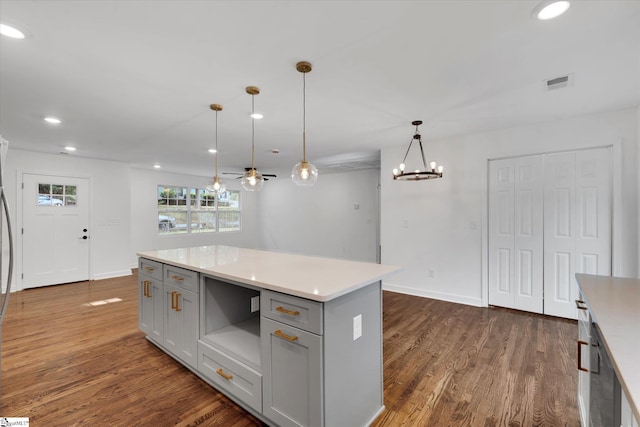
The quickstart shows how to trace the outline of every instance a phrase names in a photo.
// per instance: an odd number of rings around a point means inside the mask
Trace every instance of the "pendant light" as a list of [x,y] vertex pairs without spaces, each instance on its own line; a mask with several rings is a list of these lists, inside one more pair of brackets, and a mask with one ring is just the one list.
[[[430,179],[442,178],[443,174],[443,166],[438,166],[433,160],[429,165],[429,170],[427,167],[420,133],[418,128],[424,122],[418,120],[411,122],[416,128],[404,158],[398,169],[393,169],[393,180],[412,180],[414,181]],[[424,170],[415,169],[415,171],[405,172],[405,163],[413,142],[415,140],[417,140],[419,144]]]
[[218,159],[219,155],[218,146],[218,112],[223,110],[222,105],[218,104],[211,104],[210,107],[211,110],[215,111],[215,151],[216,149],[215,158],[215,175],[212,180],[211,183],[206,186],[206,189],[210,192],[219,195],[226,193],[226,188],[220,179],[218,175]]
[[318,177],[318,171],[316,167],[306,160],[306,81],[305,77],[307,73],[311,71],[312,67],[310,63],[305,61],[301,61],[296,64],[296,68],[303,76],[303,159],[293,167],[291,176],[294,183],[299,186],[313,186]]
[[262,187],[264,183],[264,177],[255,168],[254,162],[255,146],[255,120],[254,99],[255,95],[259,94],[260,92],[259,88],[254,86],[246,86],[246,92],[251,95],[252,103],[252,112],[251,116],[252,124],[252,132],[251,169],[245,172],[242,178],[241,185],[247,191],[259,191]]

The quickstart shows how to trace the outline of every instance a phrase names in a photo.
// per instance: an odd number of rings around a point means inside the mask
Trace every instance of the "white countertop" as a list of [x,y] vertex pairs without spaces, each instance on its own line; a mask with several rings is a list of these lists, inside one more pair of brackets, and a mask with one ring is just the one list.
[[289,294],[321,302],[328,301],[349,293],[379,280],[386,275],[399,271],[401,267],[307,256],[218,245],[139,252],[138,256],[195,271],[261,288]]
[[576,278],[585,297],[587,305],[599,329],[624,393],[625,393],[637,419],[640,420],[640,280],[636,279],[577,274]]

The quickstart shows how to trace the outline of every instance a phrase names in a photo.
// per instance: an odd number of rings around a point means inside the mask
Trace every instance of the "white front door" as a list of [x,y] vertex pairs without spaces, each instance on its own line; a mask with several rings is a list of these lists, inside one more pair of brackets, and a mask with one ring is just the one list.
[[85,178],[66,177],[24,173],[22,177],[23,189],[23,229],[22,233],[23,287],[28,288],[87,280],[89,275],[89,180]]

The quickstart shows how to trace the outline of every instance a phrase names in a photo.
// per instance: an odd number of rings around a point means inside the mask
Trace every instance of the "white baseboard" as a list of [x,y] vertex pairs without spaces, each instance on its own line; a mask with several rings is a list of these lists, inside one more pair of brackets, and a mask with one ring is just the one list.
[[118,277],[128,276],[132,274],[131,269],[126,269],[128,270],[119,270],[110,272],[94,274],[92,278],[92,280],[97,280],[113,278]]
[[482,307],[482,298],[476,298],[428,290],[412,288],[383,282],[382,287],[383,290],[406,294],[416,296],[423,297],[457,303],[474,306]]

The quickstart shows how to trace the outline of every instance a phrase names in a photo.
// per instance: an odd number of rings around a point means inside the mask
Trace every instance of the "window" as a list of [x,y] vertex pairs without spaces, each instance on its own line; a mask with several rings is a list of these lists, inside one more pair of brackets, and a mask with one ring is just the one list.
[[38,183],[37,206],[75,206],[77,202],[76,185],[52,184]]
[[241,228],[240,191],[229,190],[216,198],[215,194],[205,189],[167,186],[157,186],[158,214],[158,227],[160,235],[166,235],[233,231],[239,231]]

